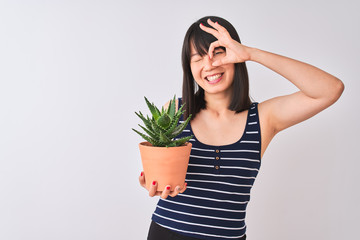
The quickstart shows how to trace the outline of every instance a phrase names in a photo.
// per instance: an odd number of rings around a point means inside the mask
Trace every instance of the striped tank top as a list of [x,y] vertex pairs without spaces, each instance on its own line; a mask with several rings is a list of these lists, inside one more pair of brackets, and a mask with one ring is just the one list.
[[[192,146],[186,178],[187,188],[183,193],[176,196],[165,199],[159,199],[157,206],[152,216],[152,220],[161,226],[184,235],[200,239],[214,240],[227,239],[238,239],[245,235],[246,231],[245,217],[247,205],[250,199],[250,192],[253,185],[261,164],[261,139],[257,103],[252,103],[248,111],[245,129],[238,141],[232,144],[219,146],[207,145],[197,140],[189,124],[182,134],[177,137],[178,138],[190,135],[194,135],[193,139],[190,140]],[[181,116],[180,121],[184,121],[183,116]],[[181,98],[179,98],[179,107],[181,103]]]

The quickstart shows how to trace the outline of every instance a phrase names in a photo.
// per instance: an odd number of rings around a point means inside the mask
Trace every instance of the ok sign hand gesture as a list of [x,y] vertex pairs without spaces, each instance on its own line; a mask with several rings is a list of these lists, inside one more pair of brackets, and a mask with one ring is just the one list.
[[229,32],[222,26],[218,22],[214,23],[208,18],[207,23],[214,28],[207,27],[200,23],[200,28],[204,31],[212,35],[218,39],[217,41],[211,43],[209,47],[208,54],[211,60],[215,48],[220,47],[226,47],[226,56],[220,59],[213,62],[212,66],[219,66],[224,64],[244,62],[251,59],[250,52],[251,48],[244,45],[231,38]]

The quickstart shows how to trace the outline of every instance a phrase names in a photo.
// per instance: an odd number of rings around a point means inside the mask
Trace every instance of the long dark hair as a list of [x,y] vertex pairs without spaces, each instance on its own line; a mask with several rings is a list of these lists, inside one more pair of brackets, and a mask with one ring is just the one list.
[[[212,27],[207,24],[207,19],[210,18],[213,22],[217,22],[222,26],[226,28],[232,38],[240,43],[240,39],[234,27],[226,20],[222,18],[214,16],[206,16],[193,23],[189,28],[185,36],[182,49],[183,84],[182,95],[182,103],[185,103],[184,110],[185,108],[184,119],[187,119],[190,114],[192,114],[192,120],[201,109],[206,109],[206,102],[204,98],[204,91],[196,82],[193,77],[190,66],[190,47],[192,43],[196,51],[202,56],[206,55],[211,43],[218,40],[214,36],[204,31],[199,26],[201,22],[204,26]],[[234,79],[232,85],[233,90],[231,103],[227,108],[238,113],[249,108],[252,103],[249,96],[249,84],[247,68],[245,62],[241,63],[236,63],[235,68]]]

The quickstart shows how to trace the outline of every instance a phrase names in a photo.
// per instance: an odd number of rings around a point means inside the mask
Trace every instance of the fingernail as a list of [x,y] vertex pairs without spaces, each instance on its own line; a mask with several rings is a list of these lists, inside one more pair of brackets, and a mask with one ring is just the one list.
[[201,26],[204,26],[202,25],[204,24],[200,23]]
[[141,172],[141,176],[143,176],[143,174],[145,173]]
[[215,24],[218,24],[218,22],[215,22]]
[[177,187],[177,191],[180,191],[181,189],[178,185]]
[[170,186],[169,186],[165,188],[168,190],[170,190]]
[[153,181],[152,185],[156,185],[156,181]]
[[187,183],[185,183],[185,188],[187,185]]

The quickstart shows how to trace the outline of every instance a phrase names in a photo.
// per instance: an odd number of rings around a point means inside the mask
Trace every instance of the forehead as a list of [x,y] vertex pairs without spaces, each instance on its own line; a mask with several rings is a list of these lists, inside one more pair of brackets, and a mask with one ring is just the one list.
[[197,52],[193,43],[190,43],[190,59],[195,56],[201,56],[201,54]]
[[[202,56],[208,53],[207,52],[207,51],[202,50],[199,54],[195,48],[195,46],[191,41],[190,46],[190,59],[193,56],[198,55]],[[221,49],[225,50],[225,48],[223,47],[216,47],[214,50],[214,51],[217,50]]]
[[197,54],[197,50],[196,52],[195,47],[193,43],[191,41],[190,43],[190,53],[191,57],[193,54]]

